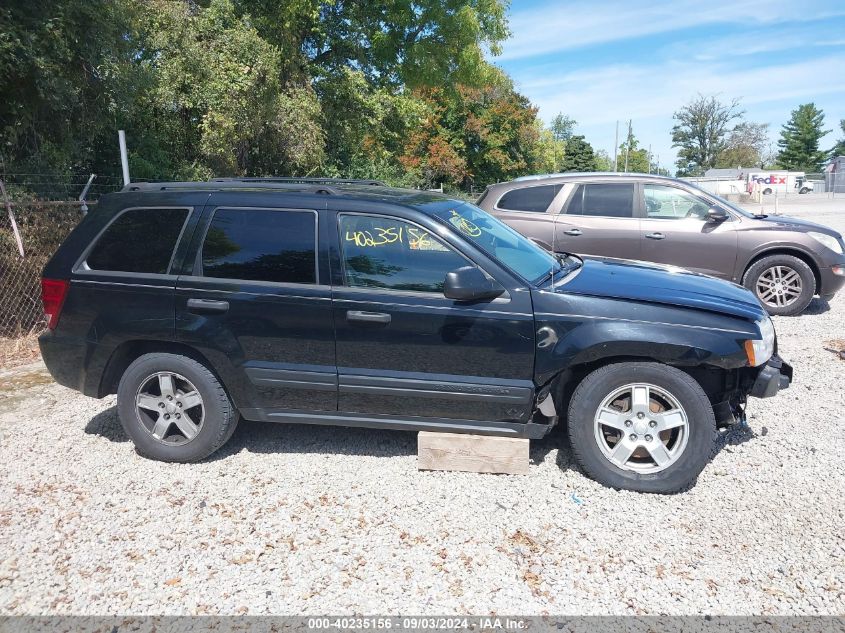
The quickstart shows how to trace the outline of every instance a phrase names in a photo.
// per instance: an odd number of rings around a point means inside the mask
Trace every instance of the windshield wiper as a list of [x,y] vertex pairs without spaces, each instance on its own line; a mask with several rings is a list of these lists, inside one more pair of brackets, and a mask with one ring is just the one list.
[[555,254],[554,256],[558,264],[558,268],[553,268],[535,283],[540,286],[549,280],[554,281],[554,276],[559,273],[564,273],[565,276],[581,267],[583,262],[567,254],[563,255],[559,255]]

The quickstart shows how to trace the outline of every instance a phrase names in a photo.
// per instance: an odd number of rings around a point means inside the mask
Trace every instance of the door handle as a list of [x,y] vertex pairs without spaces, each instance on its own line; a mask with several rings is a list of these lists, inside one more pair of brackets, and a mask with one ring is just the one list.
[[654,232],[652,233],[646,233],[645,237],[650,239],[661,240],[665,238],[666,237],[664,233],[658,232]]
[[387,324],[391,323],[391,315],[387,313],[372,312],[364,311],[355,311],[349,310],[347,313],[347,321],[352,321],[368,323]]
[[570,229],[563,232],[567,235],[574,236],[578,236],[582,235],[582,231],[580,229],[574,228],[575,229]]
[[199,299],[188,299],[187,304],[188,311],[198,313],[223,313],[229,310],[229,305],[228,301]]

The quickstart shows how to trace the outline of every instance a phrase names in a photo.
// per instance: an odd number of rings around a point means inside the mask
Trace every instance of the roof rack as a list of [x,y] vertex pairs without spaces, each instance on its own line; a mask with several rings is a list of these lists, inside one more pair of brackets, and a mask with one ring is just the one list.
[[377,186],[387,186],[383,181],[371,179],[357,179],[312,177],[220,177],[210,179],[209,182],[271,182],[303,184],[351,184]]
[[206,190],[243,189],[264,189],[314,193],[328,195],[337,195],[342,192],[325,184],[307,183],[296,181],[284,181],[278,182],[274,181],[231,179],[221,179],[219,180],[192,182],[134,182],[124,186],[121,191],[125,192],[138,191]]

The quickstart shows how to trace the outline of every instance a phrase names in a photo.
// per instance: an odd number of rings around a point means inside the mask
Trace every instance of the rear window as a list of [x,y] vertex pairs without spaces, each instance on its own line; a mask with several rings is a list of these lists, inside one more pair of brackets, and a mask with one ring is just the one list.
[[568,205],[567,214],[592,216],[633,218],[634,184],[595,184],[583,184],[578,187]]
[[188,215],[188,209],[134,209],[123,212],[108,227],[98,240],[86,260],[87,266],[94,270],[163,274],[167,273],[175,246]]
[[316,284],[316,213],[309,211],[246,209],[216,209],[202,247],[202,275],[209,277],[282,283]]
[[545,212],[548,208],[559,189],[559,185],[541,185],[543,186],[525,187],[512,190],[505,194],[499,201],[497,205],[498,209],[531,212]]

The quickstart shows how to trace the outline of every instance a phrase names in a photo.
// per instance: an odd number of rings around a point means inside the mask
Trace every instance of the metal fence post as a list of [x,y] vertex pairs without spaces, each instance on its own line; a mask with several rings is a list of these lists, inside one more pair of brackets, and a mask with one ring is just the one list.
[[0,178],[0,191],[2,193],[10,222],[11,226],[17,245],[20,256],[22,259],[24,256],[24,250],[22,241],[15,217],[3,180]]

